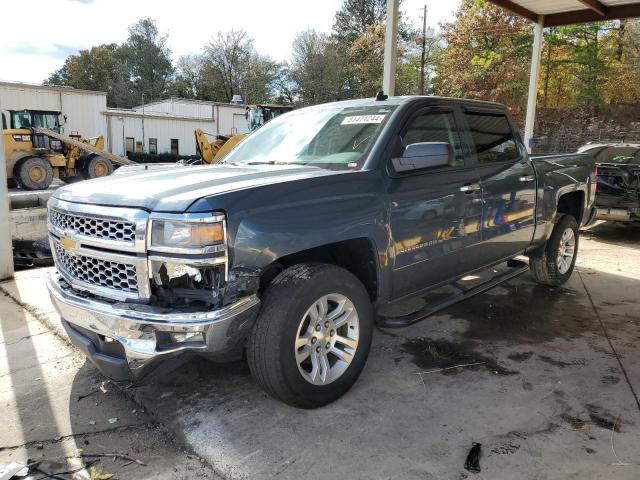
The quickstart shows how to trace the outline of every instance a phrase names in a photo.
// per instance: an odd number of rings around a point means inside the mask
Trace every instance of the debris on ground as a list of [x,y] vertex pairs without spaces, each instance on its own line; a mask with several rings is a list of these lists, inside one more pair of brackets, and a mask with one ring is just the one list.
[[79,456],[85,458],[111,458],[115,461],[118,460],[122,460],[126,462],[125,466],[130,464],[135,463],[142,466],[146,466],[146,463],[138,459],[129,456],[124,454],[116,453],[97,454],[85,453],[80,453]]
[[480,459],[481,448],[481,444],[474,442],[467,456],[464,467],[468,471],[475,473],[480,473],[481,470],[479,461]]
[[112,417],[114,418],[109,418],[108,421],[110,424],[114,424],[118,422],[119,418],[117,417]]
[[17,474],[23,470],[27,467],[25,463],[19,462],[11,462],[11,463],[0,465],[0,480],[8,480],[12,478]]

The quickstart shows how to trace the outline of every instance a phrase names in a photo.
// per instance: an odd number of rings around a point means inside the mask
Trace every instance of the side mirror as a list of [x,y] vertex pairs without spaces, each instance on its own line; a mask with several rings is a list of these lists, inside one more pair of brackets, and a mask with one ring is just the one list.
[[453,151],[450,143],[440,142],[422,142],[408,145],[405,149],[404,153],[402,157],[392,159],[393,167],[397,173],[403,173],[425,169],[448,166],[452,165],[453,155]]

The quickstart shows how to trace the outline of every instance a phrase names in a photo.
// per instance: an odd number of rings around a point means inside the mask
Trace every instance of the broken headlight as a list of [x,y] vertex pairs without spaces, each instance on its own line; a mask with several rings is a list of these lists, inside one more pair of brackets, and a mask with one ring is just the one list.
[[187,214],[183,215],[152,215],[151,220],[149,244],[149,250],[164,252],[182,253],[186,254],[193,253],[206,253],[219,250],[217,247],[225,243],[225,228],[223,215],[209,214]]

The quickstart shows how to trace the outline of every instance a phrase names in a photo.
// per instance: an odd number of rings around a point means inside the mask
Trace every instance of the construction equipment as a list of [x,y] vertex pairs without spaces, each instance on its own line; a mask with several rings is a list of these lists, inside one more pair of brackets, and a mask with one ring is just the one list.
[[54,177],[69,182],[74,180],[95,178],[111,174],[113,170],[112,162],[121,165],[134,163],[129,160],[110,153],[104,150],[104,138],[101,136],[93,138],[85,138],[75,132],[68,136],[60,134],[59,112],[28,110],[8,111],[10,120],[9,129],[3,114],[3,129],[7,176],[10,184],[17,183],[23,190],[42,190],[48,188]]
[[[200,156],[204,164],[212,164],[217,163],[230,151],[249,134],[214,135],[205,133],[200,129],[196,129],[195,134],[196,142]],[[253,132],[272,119],[293,109],[291,106],[272,104],[247,105],[245,114],[248,124],[249,131]],[[213,140],[209,142],[207,135],[213,136]]]
[[203,163],[208,164],[218,163],[231,149],[246,137],[246,134],[232,135],[227,136],[223,135],[213,135],[213,140],[209,141],[206,135],[210,135],[200,129],[196,129],[195,132],[196,143],[198,148],[198,152],[202,159]]

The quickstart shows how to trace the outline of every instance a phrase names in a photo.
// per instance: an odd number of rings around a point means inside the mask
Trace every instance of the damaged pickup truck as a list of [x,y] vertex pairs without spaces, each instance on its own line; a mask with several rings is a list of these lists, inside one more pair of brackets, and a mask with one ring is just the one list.
[[[435,311],[530,269],[536,281],[557,287],[570,277],[577,256],[579,227],[589,219],[594,202],[596,179],[594,159],[587,155],[559,155],[530,158],[508,111],[499,104],[432,97],[397,97],[339,102],[301,109],[276,118],[244,140],[219,165],[162,169],[107,177],[60,188],[49,202],[49,233],[57,271],[49,277],[48,288],[70,338],[104,374],[118,381],[138,381],[195,353],[220,362],[246,358],[257,383],[275,398],[299,407],[315,408],[336,400],[354,384],[365,365],[375,325],[397,328],[418,321]],[[389,308],[443,286],[457,286],[456,292],[441,302],[403,316],[385,315]],[[472,287],[460,286],[464,276],[504,263],[506,272]],[[515,258],[528,255],[529,263]]]
[[580,148],[578,152],[591,155],[595,158],[598,168],[598,185],[596,201],[596,219],[618,222],[640,222],[640,144],[616,143],[606,144],[589,144]]

